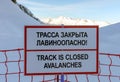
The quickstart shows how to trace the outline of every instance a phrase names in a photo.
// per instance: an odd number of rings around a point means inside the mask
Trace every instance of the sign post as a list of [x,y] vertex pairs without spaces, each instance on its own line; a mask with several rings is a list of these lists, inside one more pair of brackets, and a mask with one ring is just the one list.
[[64,76],[65,75],[61,74],[61,82],[64,82]]
[[[62,28],[63,26],[25,26],[25,58],[25,63],[24,61],[25,67],[25,75],[36,75],[57,74],[57,75],[62,73],[63,74],[94,74],[98,73],[98,26],[65,26]],[[62,75],[61,78],[63,77],[64,80],[64,78]],[[61,80],[62,82],[62,79]]]
[[[64,82],[64,74],[61,74],[61,82]],[[60,25],[63,27],[61,28],[64,28],[64,24]]]

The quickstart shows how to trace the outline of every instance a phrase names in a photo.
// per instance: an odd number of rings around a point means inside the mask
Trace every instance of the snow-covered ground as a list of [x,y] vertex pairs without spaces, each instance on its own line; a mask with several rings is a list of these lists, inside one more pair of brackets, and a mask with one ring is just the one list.
[[23,48],[24,43],[23,45],[24,26],[27,25],[40,25],[40,22],[37,21],[23,12],[21,9],[10,0],[2,0],[0,4],[0,49],[8,49],[19,48]]
[[103,52],[106,53],[104,52],[108,53],[112,53],[117,54],[115,53],[120,54],[120,45],[119,47],[120,43],[120,23],[116,23],[116,24],[109,25],[102,28],[100,28],[99,37],[100,41],[99,39],[99,52]]
[[98,21],[86,19],[78,19],[80,18],[74,19],[69,17],[59,16],[61,17],[53,18],[40,18],[41,20],[42,21],[47,24],[53,24],[58,25],[62,24],[67,25],[99,25],[99,27],[101,27],[109,25],[109,23],[108,22]]

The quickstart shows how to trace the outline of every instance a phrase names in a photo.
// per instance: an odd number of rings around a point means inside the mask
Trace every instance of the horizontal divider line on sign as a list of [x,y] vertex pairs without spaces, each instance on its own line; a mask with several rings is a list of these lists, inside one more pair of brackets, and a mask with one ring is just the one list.
[[97,49],[46,49],[40,50],[42,49],[38,49],[34,50],[24,50],[28,52],[35,51],[97,51]]

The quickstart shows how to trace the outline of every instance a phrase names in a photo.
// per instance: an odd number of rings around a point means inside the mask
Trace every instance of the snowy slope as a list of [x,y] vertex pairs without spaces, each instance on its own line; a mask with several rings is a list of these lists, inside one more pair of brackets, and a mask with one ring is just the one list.
[[[23,48],[24,44],[23,45],[24,29],[23,30],[24,26],[24,25],[41,25],[42,23],[40,24],[40,23],[29,16],[22,11],[20,9],[18,6],[11,2],[11,0],[2,0],[2,3],[0,3],[0,50],[3,49],[21,48]],[[99,43],[100,49],[99,47],[100,51],[101,52],[116,53],[120,53],[120,49],[119,47],[120,43],[119,39],[120,41],[120,23],[116,23],[118,24],[115,24],[103,27],[104,28],[100,28],[100,34],[99,32],[100,39]],[[63,24],[63,18],[64,20],[64,21],[68,22],[70,25],[70,23],[75,24],[75,20],[77,19],[71,19],[72,18],[59,17],[58,20],[51,21],[52,20],[54,19],[49,20],[49,21],[53,22],[50,24],[54,23],[52,24],[57,24],[61,19],[61,24]],[[85,25],[88,24],[94,24],[93,22],[94,21],[87,20],[81,20],[82,22],[83,21],[82,25],[83,24]],[[102,21],[101,24],[104,24],[104,25],[108,23],[105,23],[105,24]],[[101,22],[97,22],[95,20],[94,22],[99,23]],[[81,21],[79,20],[81,19],[79,19],[76,20]],[[67,21],[69,20],[70,22]],[[88,23],[85,23],[86,22]]]
[[20,8],[10,0],[2,0],[0,4],[0,49],[6,49],[19,48],[23,48],[23,44],[24,46],[23,42],[24,28],[23,30],[24,26],[25,25],[40,25],[40,22],[37,21],[23,12],[24,11],[20,10]]
[[74,18],[59,16],[61,17],[55,18],[42,18],[41,21],[43,21],[45,23],[50,24],[54,24],[58,25],[62,24],[67,25],[99,25],[101,27],[108,25],[109,25],[109,23],[100,21],[95,21],[87,19],[72,19]]
[[101,53],[102,52],[106,53],[104,52],[108,53],[112,53],[116,54],[114,53],[118,54],[116,53],[120,54],[120,23],[115,23],[117,24],[113,24],[100,29],[100,33],[99,34],[100,38],[99,43],[100,49],[99,47]]

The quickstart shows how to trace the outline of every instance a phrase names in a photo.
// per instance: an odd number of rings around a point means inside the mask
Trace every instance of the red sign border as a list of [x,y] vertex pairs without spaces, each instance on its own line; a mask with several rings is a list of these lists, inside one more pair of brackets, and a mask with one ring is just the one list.
[[[66,49],[62,50],[63,51],[80,51],[78,50],[83,51],[96,51],[96,71],[94,72],[65,72],[61,73],[61,72],[47,73],[27,73],[27,52],[30,51],[47,51],[45,50],[27,50],[27,29],[38,28],[63,28],[63,26],[56,26],[58,25],[54,26],[56,25],[52,26],[53,25],[49,26],[45,25],[47,26],[42,25],[44,26],[25,26],[24,29],[24,75],[28,76],[35,75],[49,75],[64,74],[98,74],[99,64],[99,59],[98,61],[99,55],[98,57],[99,51],[99,27],[97,25],[93,25],[81,26],[64,26],[64,28],[95,28],[96,30],[96,35],[97,33],[96,38],[96,49],[76,49],[70,50],[72,49]],[[55,49],[57,50],[46,50],[49,51],[61,51],[60,49]]]

